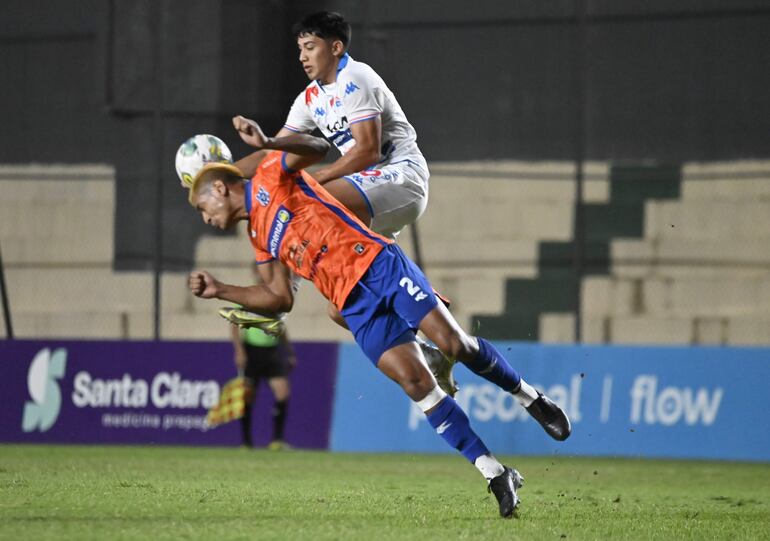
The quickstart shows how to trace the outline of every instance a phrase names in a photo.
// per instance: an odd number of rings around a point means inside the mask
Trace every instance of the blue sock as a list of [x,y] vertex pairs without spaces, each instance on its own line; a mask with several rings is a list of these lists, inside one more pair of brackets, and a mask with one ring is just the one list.
[[447,443],[457,450],[472,463],[480,456],[489,454],[489,450],[471,427],[467,416],[451,396],[446,396],[427,416],[428,422]]
[[485,379],[495,384],[506,391],[512,392],[518,388],[521,379],[519,375],[497,349],[490,343],[483,338],[477,337],[479,347],[479,351],[477,357],[470,361],[462,361],[471,371]]

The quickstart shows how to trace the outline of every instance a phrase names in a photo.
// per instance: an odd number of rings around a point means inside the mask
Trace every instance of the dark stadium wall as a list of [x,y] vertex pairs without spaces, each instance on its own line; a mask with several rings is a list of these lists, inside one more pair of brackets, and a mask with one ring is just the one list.
[[[240,112],[261,121],[269,132],[279,127],[294,96],[306,83],[296,61],[296,49],[289,31],[291,23],[315,9],[336,9],[346,14],[355,27],[351,55],[370,63],[392,87],[419,134],[420,143],[429,161],[482,159],[573,159],[576,154],[582,83],[585,155],[588,159],[673,162],[768,157],[770,63],[770,6],[761,0],[594,1],[512,2],[451,0],[440,3],[399,1],[256,2],[245,0],[84,0],[52,3],[41,0],[6,0],[0,20],[0,116],[0,163],[49,162],[114,164],[117,172],[116,268],[150,268],[156,239],[155,201],[159,193],[163,204],[163,258],[168,269],[189,267],[197,237],[208,232],[178,194],[173,166],[173,153],[184,138],[199,131],[221,134],[238,155],[245,150],[230,132],[229,117]],[[578,10],[586,5],[584,69],[580,70]],[[162,131],[162,147],[155,143]]]
[[[0,163],[111,163],[116,169],[115,267],[123,270],[152,268],[156,241],[156,201],[160,193],[163,207],[163,256],[165,269],[185,269],[190,266],[198,236],[212,233],[188,207],[178,187],[173,161],[179,143],[194,133],[222,134],[237,155],[247,151],[231,134],[230,117],[239,112],[257,119],[269,130],[278,130],[295,91],[302,83],[302,73],[289,74],[288,47],[293,45],[286,29],[297,16],[280,2],[210,1],[96,0],[60,3],[12,0],[6,3],[0,25],[0,63],[4,74],[0,81],[0,107],[4,128],[0,133]],[[158,131],[154,115],[159,100],[163,126]],[[158,72],[162,73],[162,100],[159,96]],[[158,177],[162,177],[162,188],[158,190]],[[158,41],[158,24],[163,38]]]
[[[431,160],[463,160],[484,158],[569,159],[574,156],[575,124],[579,78],[575,66],[578,42],[577,15],[580,1],[536,2],[474,2],[471,9],[466,2],[442,2],[440,11],[431,3],[399,2],[334,2],[334,6],[347,11],[355,25],[354,53],[372,63],[398,95],[411,121],[416,125],[423,150]],[[587,159],[683,161],[767,156],[766,134],[770,125],[770,105],[764,90],[770,82],[770,39],[770,4],[760,1],[600,1],[586,2],[585,70],[583,79],[586,155]],[[463,145],[452,144],[451,133],[462,134]]]

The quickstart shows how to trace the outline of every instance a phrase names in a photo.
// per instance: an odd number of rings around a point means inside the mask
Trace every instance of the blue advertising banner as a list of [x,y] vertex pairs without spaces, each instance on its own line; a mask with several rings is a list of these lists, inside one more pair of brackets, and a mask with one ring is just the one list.
[[[500,454],[535,454],[596,455],[696,458],[770,461],[770,420],[764,400],[770,375],[770,348],[569,346],[550,346],[500,342],[496,344],[522,376],[562,406],[572,420],[574,434],[565,442],[552,441],[511,395],[478,377],[459,364],[454,369],[460,388],[456,399],[470,417],[472,425],[493,452]],[[426,422],[423,414],[410,402],[397,385],[376,370],[355,345],[341,345],[332,427],[331,449],[342,451],[398,451],[453,452]]]
[[[19,341],[0,341],[0,395],[3,403],[0,409],[0,442],[95,443],[237,445],[242,443],[238,423],[232,422],[212,428],[205,423],[207,410],[217,404],[222,385],[235,376],[232,345],[225,342]],[[306,448],[328,448],[332,390],[336,371],[337,343],[296,343],[298,363],[290,378],[293,392],[288,411],[285,438],[293,446]],[[270,440],[272,395],[263,387],[258,393],[254,413],[254,443],[261,446]]]

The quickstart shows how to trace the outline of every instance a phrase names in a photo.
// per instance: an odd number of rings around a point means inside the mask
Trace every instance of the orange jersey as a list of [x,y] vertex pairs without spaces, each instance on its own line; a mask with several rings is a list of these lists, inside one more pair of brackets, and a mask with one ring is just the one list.
[[260,164],[246,191],[246,207],[249,214],[249,237],[255,252],[257,263],[263,263],[277,259],[297,274],[313,282],[322,294],[341,310],[349,294],[385,245],[393,242],[371,231],[335,199],[314,179],[304,171],[296,172],[285,167],[285,153],[271,151]]

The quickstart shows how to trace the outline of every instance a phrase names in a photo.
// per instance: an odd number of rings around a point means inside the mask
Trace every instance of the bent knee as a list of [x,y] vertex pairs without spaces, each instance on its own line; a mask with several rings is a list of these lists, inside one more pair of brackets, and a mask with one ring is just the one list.
[[475,356],[478,350],[478,347],[473,338],[464,333],[456,332],[450,332],[434,341],[439,349],[448,357],[456,359],[461,359]]
[[436,383],[429,371],[424,373],[416,374],[412,376],[402,379],[399,383],[406,394],[414,401],[418,401],[424,398],[433,390],[436,385]]

